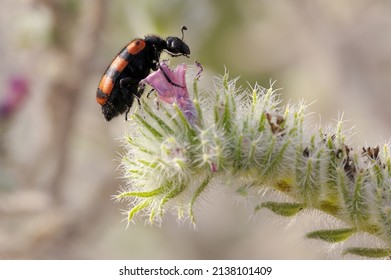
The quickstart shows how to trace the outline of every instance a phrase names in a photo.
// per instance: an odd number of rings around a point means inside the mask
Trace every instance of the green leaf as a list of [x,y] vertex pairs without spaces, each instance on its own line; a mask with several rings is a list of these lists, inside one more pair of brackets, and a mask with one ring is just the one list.
[[159,210],[160,216],[163,212],[163,207],[170,199],[174,198],[183,192],[185,188],[186,188],[184,184],[183,184],[178,187],[172,190],[161,199],[159,206]]
[[208,185],[210,180],[210,176],[208,176],[201,184],[194,193],[194,194],[189,205],[189,215],[193,224],[195,224],[195,219],[193,211],[194,204],[196,200],[205,189]]
[[262,208],[266,208],[270,210],[276,214],[287,217],[293,216],[295,215],[304,208],[304,205],[300,203],[282,203],[269,201],[267,202],[262,203],[255,208],[255,212],[261,209]]
[[344,240],[348,239],[351,235],[355,233],[355,229],[351,228],[345,228],[345,229],[325,230],[320,230],[311,232],[307,234],[306,235],[307,238],[314,239],[319,239],[328,242],[332,243],[344,241]]
[[145,112],[158,123],[160,127],[170,135],[171,135],[175,132],[173,130],[166,122],[153,112],[149,105],[143,99],[142,101],[142,105]]
[[128,213],[128,222],[129,222],[133,219],[134,215],[150,205],[152,201],[150,200],[145,200],[134,206]]
[[156,139],[160,141],[163,137],[163,135],[159,132],[151,125],[146,121],[139,115],[135,113],[133,116],[138,121],[140,125],[144,126]]
[[164,187],[161,187],[150,191],[142,192],[124,192],[118,195],[117,198],[132,197],[150,197],[159,195],[163,193],[164,189]]
[[391,247],[390,249],[378,248],[370,248],[354,247],[350,247],[352,248],[348,248],[342,252],[344,253],[342,254],[351,254],[364,257],[373,258],[381,258],[390,257],[391,255]]

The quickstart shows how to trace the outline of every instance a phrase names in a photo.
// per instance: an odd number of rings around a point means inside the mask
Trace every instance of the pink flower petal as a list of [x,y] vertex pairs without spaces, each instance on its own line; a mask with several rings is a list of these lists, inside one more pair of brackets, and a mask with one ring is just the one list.
[[189,121],[189,122],[194,123],[196,120],[196,115],[194,106],[193,102],[190,97],[187,89],[186,80],[186,65],[182,64],[178,65],[174,70],[170,69],[167,64],[161,62],[159,69],[151,74],[146,78],[142,81],[148,84],[154,88],[158,94],[160,100],[166,103],[171,104],[176,103],[183,112]]

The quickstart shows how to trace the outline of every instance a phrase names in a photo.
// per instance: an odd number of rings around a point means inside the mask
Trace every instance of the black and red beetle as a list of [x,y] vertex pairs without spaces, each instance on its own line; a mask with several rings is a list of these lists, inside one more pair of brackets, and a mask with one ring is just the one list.
[[102,106],[102,112],[106,120],[109,121],[116,116],[126,112],[125,119],[127,119],[127,115],[131,107],[135,96],[140,98],[144,90],[144,86],[138,83],[149,75],[151,70],[156,71],[159,67],[160,54],[164,51],[173,57],[178,56],[184,56],[189,57],[190,51],[188,45],[183,41],[184,31],[188,29],[183,25],[182,30],[182,38],[174,37],[167,37],[165,40],[155,35],[149,35],[142,39],[136,38],[126,45],[117,55],[106,70],[100,81],[97,91],[96,98],[97,102]]

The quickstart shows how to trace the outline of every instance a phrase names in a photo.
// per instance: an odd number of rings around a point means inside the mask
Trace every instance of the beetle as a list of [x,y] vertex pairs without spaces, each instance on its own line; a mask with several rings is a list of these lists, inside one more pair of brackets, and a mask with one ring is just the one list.
[[96,102],[101,105],[103,114],[107,122],[113,118],[125,112],[125,120],[127,120],[127,116],[132,105],[135,97],[140,98],[144,90],[144,85],[140,85],[140,81],[147,77],[152,70],[155,71],[159,68],[159,62],[160,56],[163,51],[173,57],[182,56],[190,57],[190,48],[184,41],[184,30],[187,30],[186,26],[181,27],[182,38],[174,37],[168,37],[165,39],[155,35],[147,35],[144,39],[136,38],[126,45],[115,57],[104,73],[99,83],[96,95]]

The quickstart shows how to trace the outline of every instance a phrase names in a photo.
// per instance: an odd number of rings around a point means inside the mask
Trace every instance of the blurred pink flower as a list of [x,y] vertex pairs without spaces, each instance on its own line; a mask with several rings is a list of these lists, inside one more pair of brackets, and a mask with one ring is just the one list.
[[19,77],[15,76],[10,78],[7,84],[6,92],[5,93],[0,101],[0,119],[4,119],[8,118],[18,110],[23,103],[27,96],[29,92],[29,87],[27,79],[23,77]]

